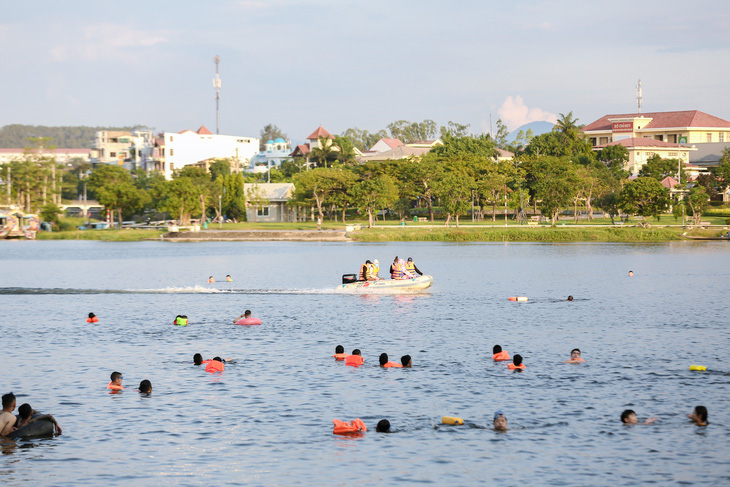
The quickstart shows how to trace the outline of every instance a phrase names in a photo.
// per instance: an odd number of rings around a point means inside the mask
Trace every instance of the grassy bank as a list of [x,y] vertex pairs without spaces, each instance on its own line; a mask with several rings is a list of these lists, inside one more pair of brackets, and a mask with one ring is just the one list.
[[384,228],[362,229],[350,235],[356,240],[366,242],[393,241],[433,241],[456,242],[501,242],[505,241],[514,242],[658,242],[682,240],[681,234],[686,230],[679,228],[638,228],[633,227],[621,228],[612,227],[602,228],[567,228],[533,227],[511,228],[447,228],[415,229],[406,227],[404,228]]
[[139,241],[147,239],[154,239],[165,233],[166,229],[164,230],[129,229],[113,230],[88,230],[82,231],[76,230],[72,230],[52,232],[40,232],[36,235],[38,240],[89,240],[112,241]]

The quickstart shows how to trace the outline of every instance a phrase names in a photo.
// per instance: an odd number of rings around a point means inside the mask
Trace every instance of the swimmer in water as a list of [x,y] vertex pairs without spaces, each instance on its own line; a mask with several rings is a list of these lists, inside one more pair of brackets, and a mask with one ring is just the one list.
[[90,323],[95,323],[99,321],[97,316],[92,312],[90,312],[86,321]]
[[494,361],[506,361],[510,360],[510,357],[508,351],[501,349],[503,348],[499,345],[495,345],[493,348],[493,357],[492,357]]
[[342,361],[346,359],[347,355],[347,354],[344,353],[344,347],[341,345],[337,345],[335,351],[335,355],[333,355],[333,359],[334,358],[338,361]]
[[140,383],[138,391],[141,393],[145,393],[148,394],[152,392],[152,385],[150,381],[148,380],[142,380]]
[[376,432],[389,433],[390,433],[390,422],[386,419],[382,419],[377,423],[376,428]]
[[20,428],[39,420],[49,420],[54,426],[54,431],[56,435],[62,435],[62,430],[60,426],[52,415],[48,414],[41,415],[38,411],[34,410],[28,403],[23,403],[18,409],[18,413],[16,424],[16,428]]
[[360,365],[363,365],[364,361],[363,357],[361,355],[361,351],[358,349],[354,349],[351,355],[348,356],[345,360],[345,365],[354,366],[356,367]]
[[401,357],[401,364],[403,368],[412,368],[412,359],[410,355],[405,355]]
[[693,411],[693,412],[687,415],[690,420],[694,422],[698,426],[707,426],[708,422],[708,412],[706,407],[702,406],[696,406]]
[[585,362],[585,360],[581,358],[581,354],[580,349],[576,348],[571,351],[571,358],[563,363],[575,363],[573,364]]
[[574,301],[574,299],[572,295],[569,295],[567,299],[567,301]]
[[239,320],[243,318],[244,319],[250,319],[252,315],[251,311],[250,310],[246,310],[244,313],[232,321],[235,323]]
[[232,282],[233,280],[231,276],[230,275],[226,275],[226,281],[228,282]]
[[13,393],[12,392],[2,395],[2,411],[0,414],[0,436],[6,436],[15,430],[14,426],[16,422],[16,417],[12,414],[16,407],[16,399]]
[[500,431],[502,432],[507,431],[507,418],[501,410],[499,410],[494,413],[493,424],[493,429],[496,431]]
[[631,269],[628,274],[629,277],[633,277],[634,275],[633,271]]
[[124,389],[122,385],[123,378],[123,374],[115,371],[110,375],[111,382],[107,385],[107,389],[120,390]]
[[213,276],[210,276],[207,281],[209,283],[215,283],[215,280]]
[[[621,422],[625,424],[637,424],[639,421],[634,411],[632,410],[624,410],[621,415]],[[644,423],[645,425],[649,425],[655,422],[659,418],[655,417],[652,417],[647,419]]]
[[380,367],[387,368],[401,368],[404,366],[401,364],[396,363],[398,362],[390,362],[387,353],[382,353],[379,358]]
[[[206,364],[211,361],[211,359],[205,360],[203,358],[201,354],[199,353],[195,353],[193,359],[194,365],[198,366],[199,365]],[[222,359],[222,362],[225,363],[233,362],[233,358],[225,358],[227,359]]]
[[525,369],[525,367],[522,362],[523,362],[523,357],[519,354],[515,354],[513,358],[513,363],[507,365],[509,369],[517,370],[521,370]]

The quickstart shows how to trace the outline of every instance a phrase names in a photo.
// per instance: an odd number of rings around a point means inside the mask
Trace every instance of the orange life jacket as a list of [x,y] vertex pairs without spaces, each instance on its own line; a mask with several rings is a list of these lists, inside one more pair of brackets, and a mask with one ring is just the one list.
[[508,368],[511,369],[524,369],[526,368],[524,364],[518,365],[520,366],[515,366],[514,363],[510,363],[509,365],[508,363]]
[[342,361],[346,359],[349,355],[345,353],[338,353],[332,356],[338,361]]
[[87,317],[86,321],[90,323],[95,323],[99,321],[98,317],[94,316],[96,317],[90,318]]
[[403,274],[399,264],[395,263],[391,266],[392,270],[391,275],[391,279],[401,279]]
[[368,269],[367,268],[367,264],[362,264],[360,269],[359,276],[359,280],[364,281],[362,280],[367,280]]
[[403,365],[396,362],[388,361],[381,367],[386,368],[392,368],[390,367],[397,368],[402,368],[403,366]]
[[584,362],[586,361],[580,357],[578,357],[574,359],[571,358],[571,361],[575,361]]
[[355,433],[366,432],[367,428],[365,424],[358,418],[354,420],[349,422],[343,421],[337,419],[333,419],[334,426],[333,433],[336,434],[351,434]]
[[113,384],[113,382],[111,382],[107,385],[107,389],[116,390],[122,390],[125,389],[121,386]]
[[217,372],[222,372],[224,369],[224,365],[223,363],[216,360],[212,360],[207,363],[205,371],[210,373]]
[[503,351],[493,355],[493,360],[496,361],[506,361],[511,359],[509,355],[508,351],[504,350]]
[[354,366],[358,366],[363,365],[364,361],[363,357],[359,355],[350,355],[346,357],[345,361],[345,365]]

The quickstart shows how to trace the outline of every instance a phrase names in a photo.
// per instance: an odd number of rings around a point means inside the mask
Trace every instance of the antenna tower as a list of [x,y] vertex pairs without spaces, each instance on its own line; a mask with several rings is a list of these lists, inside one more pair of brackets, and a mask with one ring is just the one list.
[[216,66],[216,75],[213,81],[213,85],[216,91],[216,134],[219,134],[219,106],[220,96],[221,80],[219,76],[219,72],[220,56],[216,55],[214,58],[214,62]]
[[636,95],[638,111],[638,114],[641,115],[642,104],[643,100],[642,93],[641,81],[639,78],[638,83],[636,89]]

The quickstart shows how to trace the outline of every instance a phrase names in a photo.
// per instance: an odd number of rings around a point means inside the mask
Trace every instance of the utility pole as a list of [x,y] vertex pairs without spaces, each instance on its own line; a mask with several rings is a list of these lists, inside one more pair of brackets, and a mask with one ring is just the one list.
[[216,76],[213,82],[214,87],[216,91],[216,134],[219,134],[219,104],[220,96],[221,80],[219,76],[219,72],[220,56],[216,55],[214,59],[214,62],[216,66]]

